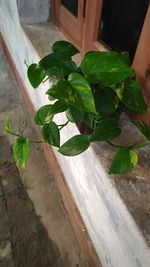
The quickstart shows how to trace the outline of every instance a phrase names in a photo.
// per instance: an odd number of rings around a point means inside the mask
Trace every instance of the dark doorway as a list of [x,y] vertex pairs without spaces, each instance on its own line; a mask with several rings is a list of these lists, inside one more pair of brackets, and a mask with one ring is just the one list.
[[98,40],[104,42],[107,46],[113,50],[120,51],[129,51],[131,59],[133,59],[136,49],[141,32],[145,17],[148,8],[149,0],[125,0],[127,1],[121,0],[103,0],[103,5],[102,14],[99,33]]

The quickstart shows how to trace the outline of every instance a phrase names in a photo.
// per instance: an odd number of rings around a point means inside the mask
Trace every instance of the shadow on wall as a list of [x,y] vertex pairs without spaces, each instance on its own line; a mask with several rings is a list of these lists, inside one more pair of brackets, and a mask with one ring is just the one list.
[[29,0],[17,0],[18,12],[20,17],[20,21],[28,24],[32,24],[41,22],[45,22],[49,20],[50,20],[50,0]]

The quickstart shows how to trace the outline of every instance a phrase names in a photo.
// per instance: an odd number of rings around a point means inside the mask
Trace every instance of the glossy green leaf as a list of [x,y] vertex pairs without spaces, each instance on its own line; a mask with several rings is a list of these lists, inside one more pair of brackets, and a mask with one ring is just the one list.
[[81,74],[77,73],[71,73],[68,78],[68,81],[71,86],[74,90],[74,95],[69,97],[72,97],[72,102],[69,102],[70,105],[76,103],[77,103],[78,107],[82,110],[82,109],[88,112],[96,113],[95,105],[93,95],[90,87],[88,83],[84,77]]
[[150,140],[150,128],[144,121],[140,121],[136,123],[137,126],[140,131],[146,138]]
[[53,119],[53,115],[51,111],[52,109],[52,105],[44,105],[46,106],[42,106],[36,113],[34,117],[34,119],[35,123],[39,125],[44,125],[42,124],[48,123]]
[[81,66],[82,73],[84,74],[89,83],[99,83],[103,86],[111,86],[112,84],[120,82],[124,80],[129,77],[133,77],[134,73],[134,72],[125,62],[120,56],[120,54],[116,52],[107,52],[95,51],[97,52],[88,53],[84,58],[82,61]]
[[59,41],[55,42],[52,46],[52,49],[54,53],[58,53],[60,52],[65,54],[65,55],[70,57],[80,52],[79,51],[79,50],[70,43],[66,41]]
[[63,80],[61,79],[52,86],[46,93],[56,99],[64,99],[67,104],[81,111],[90,112],[96,113],[95,108],[94,100],[91,89],[89,85],[82,75],[81,75],[77,73],[73,73],[69,75],[68,80],[69,81]]
[[46,75],[49,77],[56,76],[58,79],[62,77],[62,71],[60,71],[60,65],[59,67],[55,66],[50,66],[52,67],[48,68],[47,72],[46,70]]
[[72,116],[70,111],[69,108],[66,112],[66,116],[69,122],[75,123],[75,121]]
[[129,80],[124,83],[121,88],[119,88],[116,90],[117,94],[120,99],[128,109],[136,113],[147,113],[147,106],[144,100],[142,93],[142,89],[140,85],[134,80]]
[[94,98],[97,112],[98,112],[100,117],[103,118],[104,118],[114,113],[118,106],[119,102],[119,100],[114,91],[112,88],[107,87],[102,89],[98,88],[97,89],[94,94]]
[[112,118],[107,118],[103,120],[97,125],[97,126],[92,135],[90,139],[92,141],[104,141],[111,140],[115,138],[120,135],[122,129],[118,128],[118,123],[116,119]]
[[126,146],[125,148],[121,148],[116,154],[112,162],[109,172],[111,174],[118,174],[125,173],[129,171],[133,168],[134,168],[138,161],[138,157],[136,153],[128,148]]
[[93,113],[85,112],[85,114],[83,118],[83,121],[91,128],[93,128],[93,126],[95,115]]
[[44,124],[41,130],[41,133],[44,140],[51,145],[58,147],[60,147],[60,136],[58,127],[55,122],[52,121],[49,123]]
[[58,151],[59,152],[64,155],[67,156],[74,156],[79,154],[83,152],[90,146],[90,142],[87,136],[85,135],[77,135],[73,137],[63,144]]
[[13,152],[14,158],[17,163],[24,168],[25,168],[26,162],[27,162],[30,150],[30,146],[29,139],[27,138],[18,138],[15,142],[13,146]]
[[56,99],[54,98],[53,97],[49,95],[48,98],[50,101],[54,101]]
[[54,75],[53,71],[55,70],[55,74],[57,75],[57,74],[62,78],[67,75],[71,72],[73,72],[77,70],[76,64],[69,58],[66,58],[66,57],[64,53],[52,53],[43,58],[39,63],[40,68],[47,72],[49,75],[50,76],[51,71],[53,76]]
[[9,114],[6,119],[5,126],[4,124],[4,129],[6,133],[9,133],[9,129],[10,131],[9,127],[10,117]]
[[83,112],[71,106],[70,106],[68,111],[67,114],[68,116],[67,117],[70,122],[76,122],[74,123],[78,124],[82,121],[85,114],[85,112]]
[[27,72],[28,78],[31,84],[34,88],[37,88],[44,79],[46,75],[45,71],[40,68],[38,64],[33,64],[29,66]]
[[64,100],[59,100],[55,102],[52,106],[51,113],[55,115],[55,114],[63,112],[67,110],[68,108],[68,106]]
[[57,81],[54,85],[53,83],[52,87],[45,93],[52,97],[56,99],[68,99],[70,93],[71,95],[72,93],[72,89],[68,82],[65,80],[59,79],[61,80]]
[[124,51],[126,52],[121,52],[119,55],[122,60],[129,66],[131,66],[130,55],[128,51]]

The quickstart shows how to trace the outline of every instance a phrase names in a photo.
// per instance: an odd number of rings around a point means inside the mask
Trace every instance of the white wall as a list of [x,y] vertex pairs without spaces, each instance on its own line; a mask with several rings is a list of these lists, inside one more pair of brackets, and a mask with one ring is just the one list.
[[[90,148],[84,153],[73,158],[71,157],[65,157],[57,153],[57,151],[54,147],[54,151],[64,174],[65,178],[84,221],[94,245],[103,267],[150,267],[150,250],[147,246],[144,239],[130,215],[124,204],[120,198],[118,193],[114,187],[92,148]],[[41,85],[39,89],[35,90],[30,86],[26,74],[26,67],[23,62],[25,58],[28,64],[39,61],[39,56],[25,35],[21,28],[18,17],[16,2],[11,0],[0,0],[0,28],[3,36],[21,77],[27,89],[27,91],[36,109],[48,102],[47,98],[44,94],[45,88]],[[77,127],[68,125],[67,129],[63,129],[62,143],[74,134],[78,134]],[[63,115],[57,116],[57,123],[62,122],[66,120]]]

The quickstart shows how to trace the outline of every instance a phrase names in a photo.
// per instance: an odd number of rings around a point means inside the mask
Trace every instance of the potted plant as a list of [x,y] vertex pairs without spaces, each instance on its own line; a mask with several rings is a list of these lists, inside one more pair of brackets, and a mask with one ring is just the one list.
[[[53,52],[40,60],[38,64],[33,64],[28,66],[27,73],[30,83],[36,89],[40,84],[53,76],[55,77],[55,81],[51,88],[46,92],[51,104],[42,106],[36,113],[34,119],[36,124],[42,126],[41,130],[42,140],[32,140],[28,138],[12,132],[9,126],[9,116],[5,124],[5,131],[18,137],[13,146],[14,157],[17,163],[24,167],[27,161],[29,154],[31,141],[40,143],[45,142],[51,145],[58,147],[58,152],[66,156],[75,156],[85,151],[93,141],[107,141],[111,146],[116,146],[117,150],[116,154],[109,169],[109,173],[124,173],[130,171],[136,164],[138,160],[137,154],[134,150],[140,147],[150,144],[150,130],[148,126],[145,122],[138,122],[137,126],[147,139],[144,142],[136,145],[124,147],[113,143],[113,140],[120,135],[121,130],[118,126],[120,115],[125,109],[131,113],[147,113],[147,106],[144,100],[141,87],[136,80],[135,71],[131,69],[129,56],[129,52],[109,52],[91,51],[86,54],[78,68],[71,57],[80,51],[67,41],[58,41],[53,44],[52,49]],[[91,131],[89,136],[83,133],[74,136],[62,145],[60,145],[61,128],[67,127],[68,123],[76,123],[79,127],[84,121]],[[55,115],[64,111],[66,115],[66,123],[58,126],[55,121]]]

